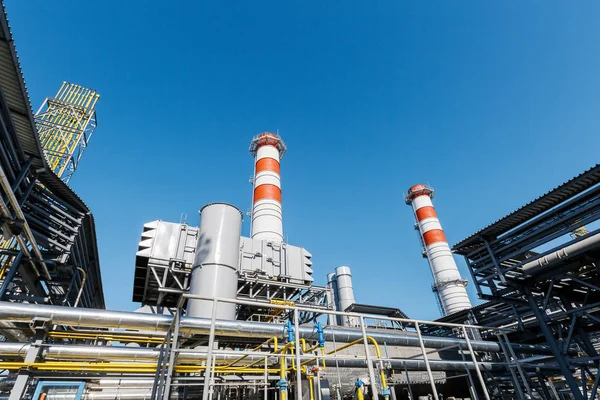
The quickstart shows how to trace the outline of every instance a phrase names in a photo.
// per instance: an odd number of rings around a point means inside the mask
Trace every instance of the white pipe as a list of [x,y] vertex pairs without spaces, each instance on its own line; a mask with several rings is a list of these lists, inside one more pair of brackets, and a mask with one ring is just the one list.
[[77,267],[77,270],[81,271],[81,272],[83,275],[81,282],[81,284],[76,300],[73,306],[73,307],[77,307],[79,303],[84,287],[84,286],[87,276],[86,272],[80,267]]
[[[12,321],[29,322],[35,318],[45,319],[55,324],[77,327],[88,327],[115,328],[165,332],[171,327],[172,316],[168,315],[146,314],[131,312],[126,312],[44,305],[0,302],[0,320]],[[216,320],[215,335],[220,336],[270,339],[275,336],[280,337],[284,326],[279,324],[232,320]],[[416,347],[420,345],[417,336],[408,332],[384,332],[375,330],[367,331],[369,335],[379,342],[394,345]],[[180,332],[184,334],[197,334],[208,335],[210,331],[211,319],[201,318],[181,317]],[[361,329],[327,327],[324,331],[325,340],[348,343],[362,338]],[[454,345],[467,345],[463,339],[444,337],[423,336],[424,343],[427,348],[442,348]],[[502,351],[498,343],[479,340],[470,342],[476,351],[497,352]],[[549,354],[549,346],[519,344],[514,344],[515,350],[520,352]],[[309,339],[314,337],[314,325],[303,325],[299,327],[300,338]]]
[[[119,346],[66,345],[44,345],[40,357],[44,361],[79,361],[86,360],[92,362],[156,362],[160,352],[159,348],[139,348]],[[30,348],[30,344],[12,343],[0,343],[0,359],[4,360],[17,359],[22,359]],[[357,359],[352,356],[342,358],[332,355],[325,358],[326,365],[330,367],[351,368],[367,368],[369,362],[365,359]],[[441,371],[463,371],[465,367],[473,370],[475,368],[472,362],[445,360],[428,360],[432,370]],[[426,371],[426,365],[424,360],[414,359],[393,359],[385,361],[393,368],[406,368],[412,371]],[[197,364],[207,359],[207,352],[192,349],[178,352],[177,363],[182,364]],[[241,366],[266,358],[274,358],[276,362],[278,357],[271,354],[256,355],[249,355],[237,364]],[[219,354],[215,357],[218,362],[229,362],[237,359],[245,353],[233,352],[226,354]],[[132,386],[123,380],[113,379],[104,383],[100,382],[99,386],[116,386],[115,382],[124,381],[123,385]],[[504,368],[504,363],[482,363],[488,368],[496,370]],[[301,360],[312,359],[313,354],[304,354],[299,356]]]
[[561,248],[549,254],[537,258],[522,265],[522,269],[525,274],[531,275],[549,267],[553,264],[577,255],[588,249],[598,245],[600,245],[600,231],[574,243]]

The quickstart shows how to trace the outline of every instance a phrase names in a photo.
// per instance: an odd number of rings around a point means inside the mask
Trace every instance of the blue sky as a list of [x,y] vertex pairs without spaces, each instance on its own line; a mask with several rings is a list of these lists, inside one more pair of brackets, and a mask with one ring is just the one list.
[[[363,1],[145,2],[138,1],[54,2],[6,0],[8,14],[34,110],[66,80],[99,90],[98,129],[71,184],[95,215],[107,306],[113,309],[136,309],[131,300],[134,259],[143,223],[157,219],[178,221],[184,212],[190,224],[198,224],[197,210],[208,202],[227,201],[246,211],[251,201],[252,159],[247,150],[251,137],[262,131],[279,129],[289,148],[282,162],[284,229],[290,243],[306,247],[313,255],[316,282],[324,285],[326,274],[343,263],[352,267],[357,301],[402,308],[410,317],[432,319],[439,316],[432,292],[428,263],[421,257],[410,208],[404,204],[403,195],[412,184],[427,182],[436,188],[434,203],[451,245],[598,162],[600,109],[600,28],[597,22],[600,2]],[[457,259],[462,275],[469,275],[462,260]],[[248,234],[249,224],[246,217],[243,234]]]

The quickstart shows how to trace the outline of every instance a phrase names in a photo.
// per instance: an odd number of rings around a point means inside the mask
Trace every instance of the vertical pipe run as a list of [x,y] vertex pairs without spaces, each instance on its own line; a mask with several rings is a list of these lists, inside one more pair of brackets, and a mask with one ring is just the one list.
[[463,325],[462,329],[469,351],[478,377],[483,391],[484,396],[486,400],[490,400],[489,394],[484,380],[480,370],[478,360],[477,362],[476,356],[471,345],[471,342],[467,330]]
[[287,148],[280,136],[272,133],[266,132],[253,138],[250,147],[250,152],[255,158],[255,170],[253,182],[254,189],[251,228],[251,235],[253,239],[283,242],[283,232],[280,171],[280,160]]
[[467,282],[461,277],[431,200],[433,196],[433,189],[421,184],[410,187],[405,198],[406,204],[412,205],[432,272],[434,280],[434,287],[438,294],[445,316],[458,311],[472,307],[466,289]]
[[374,369],[372,360],[370,354],[364,319],[361,315],[359,320],[361,328],[365,349],[365,353],[367,362],[369,377],[371,384],[371,388],[372,400],[377,400],[379,397]]
[[218,300],[214,299],[212,302],[211,317],[211,325],[209,335],[209,339],[207,352],[206,367],[204,377],[203,387],[202,400],[208,400],[209,396],[210,386],[211,373],[213,362],[212,352],[213,352],[215,332],[215,323],[217,315],[218,305]]
[[265,357],[264,360],[264,384],[263,388],[264,392],[264,396],[263,400],[268,400],[268,357]]
[[294,318],[294,330],[295,338],[294,336],[295,344],[295,361],[297,366],[296,371],[296,400],[302,400],[302,390],[301,383],[302,385],[301,372],[300,347],[299,324],[299,314],[298,309],[294,308],[293,316]]
[[[190,280],[190,294],[213,298],[237,299],[237,291],[240,239],[242,220],[242,214],[240,210],[231,205],[223,203],[213,203],[202,208],[197,247]],[[211,318],[211,300],[188,299],[187,315],[192,317]],[[236,316],[236,304],[223,302],[218,305],[217,319],[228,320],[234,320]]]
[[[466,364],[465,365],[465,370],[469,385],[469,390],[473,400],[479,400],[473,379],[470,371]],[[461,345],[459,345],[459,352],[463,361],[466,361],[465,355]],[[518,399],[522,399],[523,397],[522,396]]]
[[[328,273],[327,276],[327,284],[329,291],[327,295],[328,296],[327,300],[329,305],[333,306],[333,311],[339,311],[337,307],[337,290],[336,273]],[[328,324],[333,326],[337,325],[337,316],[334,314],[328,314]]]
[[179,327],[180,323],[180,316],[181,308],[178,307],[175,314],[174,319],[174,331],[172,335],[172,343],[165,342],[165,346],[171,346],[169,357],[167,373],[165,379],[165,386],[163,394],[163,400],[169,400],[171,392],[171,385],[172,379],[175,363],[176,356],[178,351]]
[[438,395],[437,390],[429,362],[426,350],[423,341],[421,332],[419,326],[418,322],[415,322],[415,327],[418,338],[423,356],[426,367],[427,372],[430,380],[430,384],[432,389],[433,395],[434,400],[440,400]]

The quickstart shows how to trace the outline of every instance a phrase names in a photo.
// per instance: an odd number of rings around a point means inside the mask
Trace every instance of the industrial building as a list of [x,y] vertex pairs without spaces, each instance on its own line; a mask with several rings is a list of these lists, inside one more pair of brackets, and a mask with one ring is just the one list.
[[[253,167],[249,237],[242,235],[243,212],[229,203],[215,202],[201,206],[199,226],[161,220],[144,223],[131,272],[134,278],[131,299],[141,307],[135,313],[105,309],[93,213],[68,185],[97,126],[96,110],[98,92],[67,82],[33,114],[3,5],[0,1],[0,203],[2,238],[0,257],[0,399],[65,400],[96,399],[338,400],[354,398],[411,399],[596,399],[599,382],[599,233],[594,226],[600,216],[600,164],[450,247],[432,203],[434,189],[422,184],[411,186],[404,198],[413,211],[443,317],[435,321],[412,320],[401,309],[363,304],[353,286],[350,266],[315,266],[309,249],[284,241],[284,156],[288,149],[279,133],[263,132],[250,137],[248,170]],[[487,302],[473,307],[466,291],[467,280],[460,274],[453,254],[463,255],[478,295]],[[327,276],[326,286],[314,284]]]

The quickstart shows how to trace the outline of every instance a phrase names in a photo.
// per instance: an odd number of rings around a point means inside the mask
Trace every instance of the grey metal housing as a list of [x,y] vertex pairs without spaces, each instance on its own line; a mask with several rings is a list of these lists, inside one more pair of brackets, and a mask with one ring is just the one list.
[[[344,311],[353,304],[355,303],[354,291],[352,282],[351,269],[347,266],[340,266],[335,269],[336,283],[337,290],[336,295],[338,310]],[[357,326],[359,321],[354,317],[348,317],[338,316],[338,324],[345,326]]]
[[[239,262],[240,235],[242,224],[242,214],[240,210],[231,205],[223,203],[213,203],[202,208],[198,239],[190,282],[189,293],[204,297],[217,297],[229,299],[236,299],[237,295],[238,280],[237,273]],[[188,299],[187,316],[211,318],[213,305],[211,301]],[[236,316],[236,304],[223,302],[217,305],[216,318],[233,320]]]

